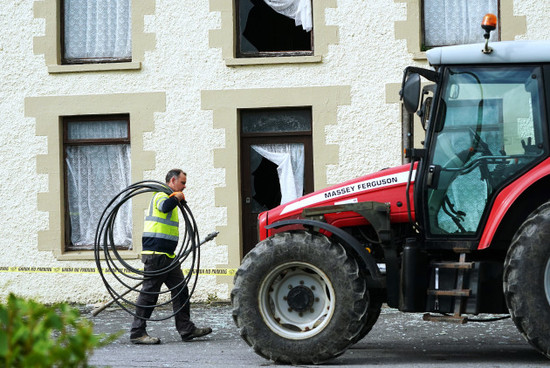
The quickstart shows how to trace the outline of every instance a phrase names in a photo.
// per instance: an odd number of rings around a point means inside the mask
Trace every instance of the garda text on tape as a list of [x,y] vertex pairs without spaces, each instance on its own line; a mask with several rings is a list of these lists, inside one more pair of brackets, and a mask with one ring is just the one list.
[[[15,267],[5,266],[0,266],[0,272],[29,273],[73,273],[88,274],[99,273],[98,269],[93,267],[35,267],[19,266]],[[236,269],[224,268],[218,268],[214,269],[204,269],[194,270],[193,274],[205,275],[228,276],[234,276],[236,272]],[[124,268],[114,271],[117,273],[131,273],[130,271]],[[111,273],[111,270],[107,268],[103,268],[102,271],[105,274]],[[191,271],[188,269],[181,269],[186,276]]]

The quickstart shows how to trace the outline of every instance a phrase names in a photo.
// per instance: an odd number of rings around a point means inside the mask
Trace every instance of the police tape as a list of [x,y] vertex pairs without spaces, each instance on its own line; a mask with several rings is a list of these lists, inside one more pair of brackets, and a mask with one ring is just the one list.
[[[98,269],[94,267],[20,267],[0,266],[0,272],[28,273],[67,273],[90,274],[100,273]],[[218,268],[214,269],[205,269],[193,270],[193,274],[223,276],[234,276],[237,270],[232,268]],[[126,269],[120,269],[114,273],[133,273]],[[105,274],[112,273],[110,269],[106,268],[102,268],[102,272]],[[186,276],[191,271],[188,269],[181,269]]]

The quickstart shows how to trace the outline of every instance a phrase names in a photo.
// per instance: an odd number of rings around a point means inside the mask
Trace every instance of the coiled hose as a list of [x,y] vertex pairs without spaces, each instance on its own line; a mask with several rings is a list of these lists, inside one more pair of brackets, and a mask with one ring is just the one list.
[[[144,280],[168,273],[178,267],[182,268],[182,263],[189,260],[189,272],[184,278],[182,282],[169,289],[148,293],[159,295],[169,293],[180,287],[180,294],[186,285],[189,289],[189,296],[180,308],[167,317],[155,319],[149,318],[150,321],[160,321],[168,319],[177,314],[190,299],[196,287],[198,271],[200,264],[200,248],[199,235],[194,217],[185,200],[179,201],[178,208],[180,212],[180,240],[176,249],[175,257],[169,266],[155,271],[146,271],[134,267],[128,263],[121,257],[114,241],[113,231],[117,215],[121,207],[133,197],[147,193],[162,192],[169,195],[173,192],[166,184],[156,181],[140,181],[129,186],[114,197],[109,203],[100,217],[95,236],[94,250],[95,262],[101,277],[109,293],[115,302],[123,309],[135,317],[144,318],[135,314],[135,307],[148,308],[152,309],[159,306],[163,306],[173,302],[179,296],[179,292],[169,300],[152,306],[138,305],[126,296],[132,291],[139,292],[139,288]],[[119,293],[111,283],[116,280],[123,287],[123,291]],[[106,273],[116,279],[111,281],[106,278]],[[139,281],[136,285],[131,281]]]

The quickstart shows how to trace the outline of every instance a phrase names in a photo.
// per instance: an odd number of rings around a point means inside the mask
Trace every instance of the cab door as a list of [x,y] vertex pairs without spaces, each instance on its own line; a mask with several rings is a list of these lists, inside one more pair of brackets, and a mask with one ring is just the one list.
[[493,67],[458,67],[446,67],[435,120],[430,128],[431,132],[427,163],[424,172],[422,194],[425,226],[430,236],[449,239],[460,237],[479,237],[492,202],[498,191],[544,158],[546,147],[543,111],[542,73],[539,66],[512,66],[506,69]]

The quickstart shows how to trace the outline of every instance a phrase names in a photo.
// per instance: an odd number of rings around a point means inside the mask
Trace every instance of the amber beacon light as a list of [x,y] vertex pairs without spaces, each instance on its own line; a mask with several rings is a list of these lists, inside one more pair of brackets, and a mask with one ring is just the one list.
[[481,26],[485,31],[484,37],[485,39],[485,46],[483,50],[482,48],[482,52],[486,54],[490,54],[493,50],[492,48],[488,46],[488,42],[490,37],[490,32],[496,29],[497,19],[496,15],[489,13],[484,16]]

